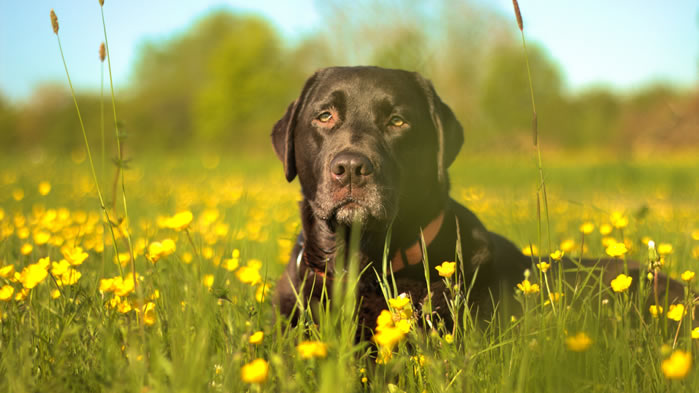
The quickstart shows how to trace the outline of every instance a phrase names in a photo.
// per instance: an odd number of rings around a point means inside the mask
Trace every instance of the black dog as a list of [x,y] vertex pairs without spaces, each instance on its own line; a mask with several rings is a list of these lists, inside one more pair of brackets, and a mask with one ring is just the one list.
[[[281,313],[288,316],[292,313],[300,295],[301,303],[320,298],[323,284],[332,281],[338,247],[338,233],[348,234],[353,223],[361,223],[360,257],[361,268],[372,262],[379,272],[387,230],[392,223],[389,254],[399,293],[406,291],[417,304],[427,295],[420,238],[421,229],[427,248],[435,309],[446,322],[450,322],[440,278],[433,266],[444,261],[453,261],[459,235],[466,283],[470,283],[477,266],[477,276],[470,294],[470,307],[487,316],[501,293],[508,293],[522,280],[525,269],[532,267],[531,259],[505,238],[488,231],[473,213],[450,198],[447,169],[456,157],[463,143],[463,130],[450,108],[439,98],[430,82],[416,73],[372,67],[338,67],[320,70],[306,82],[299,98],[293,102],[275,126],[272,135],[274,149],[283,163],[287,181],[291,181],[298,175],[304,199],[301,203],[302,232],[285,271],[278,283],[276,294]],[[360,298],[359,321],[365,328],[374,329],[377,314],[387,306],[378,286],[375,273],[362,275],[358,294]],[[606,284],[622,270],[622,266],[612,261],[601,261],[606,267],[604,280]],[[673,282],[673,294],[682,296],[682,285]]]

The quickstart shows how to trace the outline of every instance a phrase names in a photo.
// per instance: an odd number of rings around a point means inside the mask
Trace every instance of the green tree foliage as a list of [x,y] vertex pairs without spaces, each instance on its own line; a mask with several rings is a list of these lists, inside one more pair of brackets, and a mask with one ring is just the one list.
[[[263,18],[221,10],[210,13],[179,34],[166,40],[153,40],[142,44],[129,86],[121,86],[117,108],[122,131],[127,134],[126,148],[138,150],[201,147],[222,150],[239,149],[271,152],[268,132],[303,86],[304,80],[318,68],[335,65],[374,65],[418,71],[431,80],[442,98],[450,105],[466,130],[466,150],[500,149],[510,151],[532,147],[530,91],[522,47],[513,21],[484,7],[455,0],[441,0],[436,2],[360,0],[352,3],[336,0],[327,0],[316,5],[323,24],[308,36],[289,43]],[[663,87],[653,88],[624,97],[602,87],[572,95],[566,90],[563,72],[537,43],[529,42],[529,54],[541,139],[547,146],[571,149],[610,147],[619,150],[664,146],[672,148],[697,147],[695,127],[699,101],[695,95]],[[14,106],[0,96],[0,148],[41,146],[62,151],[79,147],[79,127],[72,100],[63,87],[42,86],[28,102]],[[79,93],[79,101],[90,140],[99,141],[99,99],[93,94]],[[113,142],[113,126],[109,112],[106,123],[108,140]]]

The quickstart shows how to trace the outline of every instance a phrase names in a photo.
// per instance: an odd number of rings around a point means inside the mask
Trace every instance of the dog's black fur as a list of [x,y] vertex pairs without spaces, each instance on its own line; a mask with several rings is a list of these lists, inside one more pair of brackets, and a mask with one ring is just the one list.
[[[445,304],[442,282],[433,266],[442,262],[454,260],[458,234],[463,258],[464,283],[470,283],[477,266],[477,276],[470,294],[470,308],[486,315],[492,312],[493,302],[498,302],[502,293],[510,293],[533,263],[515,245],[501,236],[488,231],[472,212],[449,197],[449,181],[447,171],[463,144],[463,130],[450,108],[439,98],[430,82],[414,72],[373,67],[336,67],[320,70],[307,80],[299,98],[292,103],[273,129],[272,138],[275,151],[283,163],[286,179],[291,182],[298,175],[303,196],[301,207],[302,230],[287,267],[277,285],[276,298],[281,314],[289,316],[297,303],[297,292],[303,302],[320,298],[322,283],[332,280],[338,247],[337,233],[348,234],[353,222],[360,222],[362,230],[359,251],[361,269],[371,262],[379,272],[387,230],[392,222],[389,256],[405,255],[405,250],[419,245],[420,232],[443,213],[442,225],[427,247],[434,304],[438,313],[449,324],[450,316]],[[359,321],[366,329],[374,328],[377,315],[386,305],[373,272],[361,277],[358,293],[360,298]],[[411,261],[395,273],[398,291],[409,293],[415,303],[421,303],[427,294],[423,264]],[[605,267],[604,280],[606,284],[623,270],[621,264],[612,260],[593,261]],[[673,281],[671,288],[673,297],[682,297],[682,285]]]

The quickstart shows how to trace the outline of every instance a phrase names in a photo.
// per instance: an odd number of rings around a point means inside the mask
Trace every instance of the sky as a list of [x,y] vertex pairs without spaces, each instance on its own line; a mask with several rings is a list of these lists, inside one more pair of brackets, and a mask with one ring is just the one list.
[[[695,0],[648,1],[628,0],[520,0],[527,40],[542,45],[554,61],[561,67],[570,90],[575,92],[594,86],[608,86],[624,91],[633,91],[660,81],[687,88],[696,85],[699,78],[699,3]],[[55,36],[51,29],[49,11],[54,8],[59,18],[61,42],[75,88],[86,89],[99,87],[100,74],[98,48],[103,39],[100,11],[98,0],[0,0],[0,94],[19,102],[28,100],[37,85],[48,82],[66,83],[65,74]],[[184,31],[203,15],[213,10],[222,8],[258,14],[270,20],[285,37],[294,40],[313,33],[322,21],[314,6],[314,0],[261,0],[253,1],[231,0],[107,0],[104,5],[115,86],[127,86],[133,64],[143,41],[164,39]],[[489,6],[514,21],[511,0],[472,0]]]

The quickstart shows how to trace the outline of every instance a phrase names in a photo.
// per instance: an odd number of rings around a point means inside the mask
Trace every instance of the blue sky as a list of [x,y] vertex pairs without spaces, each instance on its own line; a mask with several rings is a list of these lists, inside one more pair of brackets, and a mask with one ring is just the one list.
[[[692,0],[653,1],[611,0],[574,1],[570,0],[520,0],[528,40],[543,45],[563,70],[569,87],[575,91],[591,86],[608,85],[628,92],[662,80],[684,87],[696,85],[699,74],[699,2]],[[61,40],[74,83],[79,88],[95,88],[99,83],[98,47],[103,38],[98,0],[55,0],[8,0],[0,2],[0,92],[17,101],[28,99],[37,84],[52,81],[65,84],[65,77],[56,42],[50,26],[49,11],[54,8],[59,17]],[[198,18],[214,8],[226,8],[261,14],[274,23],[281,33],[292,39],[311,34],[321,21],[312,0],[275,1],[269,0],[248,1],[234,0],[106,0],[105,8],[114,76],[116,86],[125,86],[140,44],[146,39],[163,39],[185,30]],[[489,5],[514,21],[511,0],[475,0]]]

